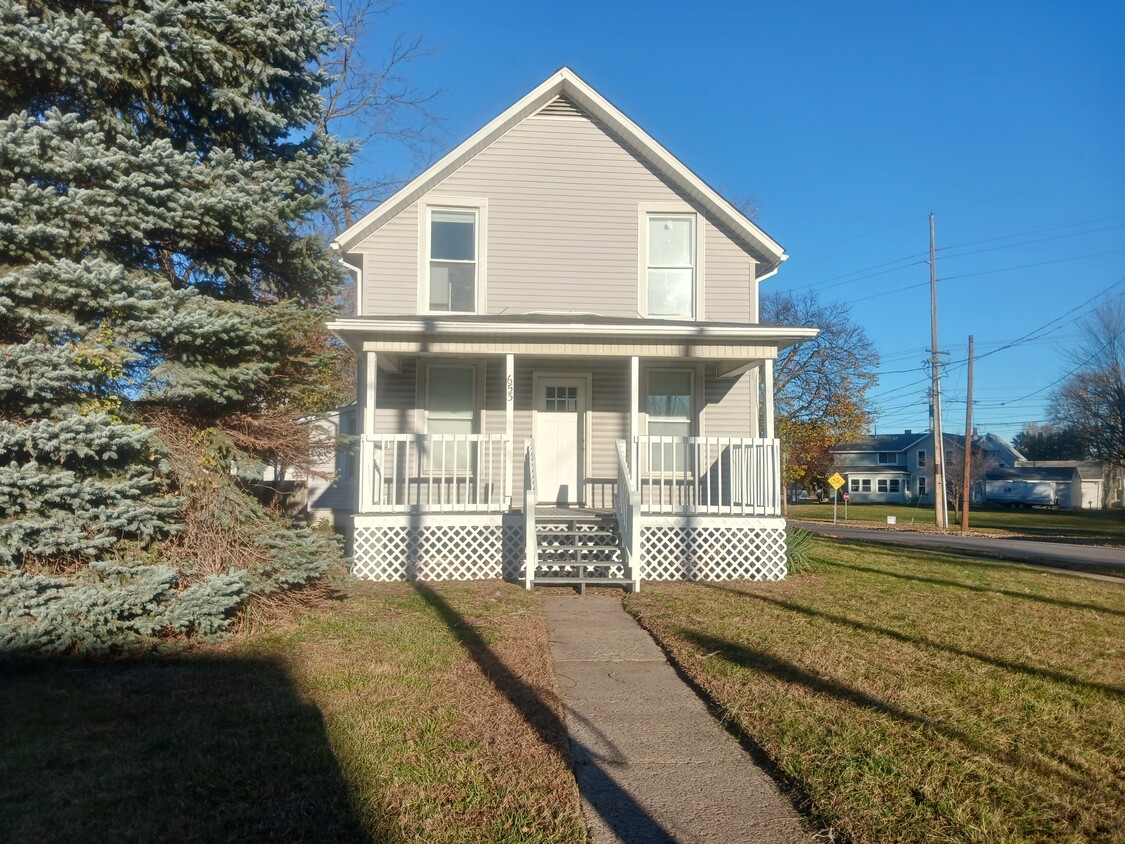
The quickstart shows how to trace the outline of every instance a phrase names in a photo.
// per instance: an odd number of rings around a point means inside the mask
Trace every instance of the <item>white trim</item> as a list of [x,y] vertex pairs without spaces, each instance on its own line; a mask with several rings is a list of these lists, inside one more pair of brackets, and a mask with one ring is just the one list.
[[[422,315],[437,314],[483,314],[487,312],[487,260],[488,228],[488,198],[441,195],[429,195],[418,203],[418,313]],[[431,213],[435,210],[470,211],[475,215],[475,249],[474,312],[435,310],[430,309],[430,232]]]
[[396,215],[518,123],[558,96],[563,95],[603,123],[637,154],[702,205],[704,210],[726,225],[744,244],[769,260],[760,266],[759,281],[771,275],[785,258],[783,248],[621,112],[568,68],[563,67],[534,89],[336,238],[341,250],[350,250],[385,221]]
[[485,319],[469,322],[445,321],[428,317],[380,318],[376,317],[339,319],[328,323],[328,328],[336,333],[357,331],[368,332],[417,334],[508,335],[558,336],[645,337],[675,338],[696,341],[703,339],[747,340],[767,344],[790,344],[814,338],[819,332],[818,328],[765,326],[754,324],[718,325],[705,323],[695,326],[665,325],[660,319],[646,324],[628,323],[536,323],[496,322]]
[[[672,200],[663,202],[638,202],[638,313],[645,318],[672,320],[704,320],[706,276],[705,263],[705,220],[694,207],[681,201]],[[691,218],[693,222],[693,246],[692,315],[650,315],[648,309],[648,272],[649,268],[648,231],[648,220],[653,216]]]

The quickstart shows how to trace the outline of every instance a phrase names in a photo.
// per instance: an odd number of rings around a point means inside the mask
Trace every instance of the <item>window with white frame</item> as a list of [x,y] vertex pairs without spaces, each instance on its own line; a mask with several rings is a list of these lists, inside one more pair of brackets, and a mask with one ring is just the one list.
[[920,468],[924,468],[926,465],[926,452],[923,450],[919,450],[917,453],[917,464]]
[[927,491],[927,479],[924,477],[918,477],[918,495],[922,496],[926,495]]
[[[654,369],[648,371],[646,402],[647,432],[651,436],[690,437],[693,430],[693,371],[685,369],[666,370]],[[666,442],[652,447],[650,455],[650,471],[666,472],[690,470],[686,464],[688,453],[686,444],[681,442]]]
[[901,480],[896,478],[897,479],[888,479],[888,491],[891,493],[901,493]]
[[861,492],[871,492],[871,479],[865,478],[861,480]]
[[437,472],[468,472],[471,468],[472,444],[463,438],[459,442],[456,435],[470,435],[476,432],[476,368],[472,366],[430,365],[427,372],[426,417],[426,434],[438,435],[439,443],[432,442],[425,458],[426,470]]
[[880,493],[884,493],[888,492],[888,479],[877,479],[877,491]]
[[850,482],[850,492],[860,492],[860,483],[859,479],[853,478]]
[[692,214],[662,214],[652,213],[647,215],[647,261],[646,265],[647,315],[651,317],[690,318],[695,317],[696,281],[696,217]]
[[898,457],[897,453],[878,453],[878,464],[898,464]]
[[478,209],[454,208],[429,208],[429,222],[428,307],[430,311],[477,312],[478,261]]

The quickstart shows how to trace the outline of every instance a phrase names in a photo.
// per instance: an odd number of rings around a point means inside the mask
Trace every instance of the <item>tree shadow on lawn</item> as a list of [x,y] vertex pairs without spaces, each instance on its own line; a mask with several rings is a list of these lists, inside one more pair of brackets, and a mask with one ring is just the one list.
[[[952,580],[908,574],[851,563],[836,562],[819,555],[815,558],[818,563],[832,567],[864,572],[880,576],[936,585],[953,587],[975,592],[997,594],[1012,598],[1049,604],[1069,609],[1088,610],[1125,617],[1125,610],[1114,609],[1103,605],[1091,604],[986,586],[980,586]],[[968,567],[989,568],[995,571],[998,564],[984,563],[958,559],[950,562]],[[861,550],[870,548],[870,543],[841,541],[841,544],[849,545]],[[1015,566],[1008,566],[1011,570],[1025,572],[1029,570]],[[943,549],[940,554],[957,556],[956,553]],[[914,556],[907,553],[901,555],[908,558]],[[979,558],[978,552],[971,555]]]
[[713,583],[702,583],[705,587],[765,603],[812,618],[823,619],[842,626],[887,637],[903,643],[931,648],[974,660],[1006,670],[1108,694],[1117,697],[1125,697],[1125,688],[1080,679],[1064,673],[990,656],[961,648],[920,636],[911,636],[893,629],[866,623],[848,617],[813,609],[802,605]]
[[681,636],[708,654],[714,654],[734,665],[767,674],[787,683],[798,685],[818,694],[825,695],[860,708],[886,715],[904,724],[924,729],[963,746],[972,752],[984,755],[1015,770],[1029,769],[1076,787],[1081,787],[1089,781],[1089,774],[1071,761],[1055,757],[1055,762],[1072,770],[1066,771],[1046,765],[1040,760],[1014,750],[993,747],[957,729],[903,709],[860,690],[812,672],[799,665],[746,645],[718,638],[700,631],[684,630]]
[[542,741],[555,749],[574,770],[582,796],[621,840],[661,844],[675,841],[673,836],[615,781],[610,770],[614,762],[596,751],[568,738],[567,727],[553,707],[532,687],[510,668],[488,645],[479,631],[442,598],[434,589],[424,582],[416,581],[411,584],[441,618],[480,668],[485,677],[517,710]]
[[331,748],[320,711],[300,696],[284,665],[273,660],[193,656],[188,658],[111,661],[47,661],[0,668],[0,838],[4,842],[77,841],[307,841],[368,842],[385,838],[390,829],[367,829],[354,808],[351,793]]

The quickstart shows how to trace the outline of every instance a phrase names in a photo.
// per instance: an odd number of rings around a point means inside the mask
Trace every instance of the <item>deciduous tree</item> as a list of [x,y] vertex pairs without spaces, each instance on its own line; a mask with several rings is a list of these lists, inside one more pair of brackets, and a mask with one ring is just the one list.
[[1125,295],[1102,302],[1082,324],[1082,336],[1069,357],[1074,367],[1069,376],[1053,393],[1050,400],[1051,421],[1076,433],[1085,445],[1089,457],[1125,467]]
[[865,395],[875,381],[879,359],[872,343],[862,328],[852,320],[848,306],[841,302],[822,303],[814,291],[801,294],[775,292],[762,297],[761,321],[770,324],[818,327],[821,331],[816,338],[791,347],[782,352],[775,367],[775,396],[778,432],[783,446],[783,470],[787,484],[799,483],[811,487],[823,486],[832,469],[828,448],[838,442],[859,436],[870,421]]

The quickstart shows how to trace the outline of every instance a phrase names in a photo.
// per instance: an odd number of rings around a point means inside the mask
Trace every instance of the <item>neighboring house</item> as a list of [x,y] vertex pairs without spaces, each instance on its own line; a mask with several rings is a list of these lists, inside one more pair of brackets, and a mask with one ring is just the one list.
[[[903,433],[872,435],[830,447],[834,466],[845,478],[850,501],[857,503],[933,503],[933,476],[934,438],[931,432],[916,433],[908,430]],[[973,437],[973,453],[983,453],[995,469],[1015,466],[1024,457],[1004,439],[989,433]],[[946,434],[943,438],[947,462],[963,460],[964,435]]]
[[759,324],[758,283],[775,273],[786,256],[780,246],[569,69],[562,69],[342,234],[335,245],[357,282],[357,315],[329,325],[357,354],[359,455],[353,546],[355,574],[377,580],[518,577],[528,584],[592,573],[637,589],[642,579],[780,578],[786,573],[785,524],[781,514],[780,449],[774,433],[772,366],[780,349],[814,336],[817,330]]

